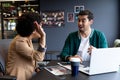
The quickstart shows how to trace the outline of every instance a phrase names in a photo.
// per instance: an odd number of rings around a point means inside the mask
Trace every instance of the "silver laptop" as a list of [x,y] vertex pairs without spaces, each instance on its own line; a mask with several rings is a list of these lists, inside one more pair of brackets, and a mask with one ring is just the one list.
[[102,73],[114,72],[118,71],[120,63],[120,47],[115,47],[117,48],[104,48],[96,49],[92,50],[92,52],[90,62],[87,62],[87,64],[83,62],[83,66],[82,64],[79,69],[80,71],[89,75],[101,74]]

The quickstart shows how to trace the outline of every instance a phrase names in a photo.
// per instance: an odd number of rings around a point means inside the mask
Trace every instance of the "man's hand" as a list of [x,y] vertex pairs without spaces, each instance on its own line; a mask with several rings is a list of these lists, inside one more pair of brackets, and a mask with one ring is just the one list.
[[91,55],[92,49],[96,49],[96,48],[90,45],[90,48],[89,46],[88,51],[89,55]]
[[81,56],[77,55],[73,56],[70,56],[69,58],[69,62],[71,58],[79,58],[80,59],[80,63],[82,63],[82,59]]

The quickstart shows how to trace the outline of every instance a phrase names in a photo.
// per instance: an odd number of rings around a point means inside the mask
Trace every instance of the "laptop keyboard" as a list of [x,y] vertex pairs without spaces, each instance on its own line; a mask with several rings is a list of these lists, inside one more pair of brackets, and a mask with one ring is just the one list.
[[90,67],[89,66],[85,67],[83,66],[85,65],[80,65],[79,70],[81,71],[85,71],[89,72]]
[[89,69],[89,67],[85,67],[84,70],[87,72],[89,72],[90,67]]

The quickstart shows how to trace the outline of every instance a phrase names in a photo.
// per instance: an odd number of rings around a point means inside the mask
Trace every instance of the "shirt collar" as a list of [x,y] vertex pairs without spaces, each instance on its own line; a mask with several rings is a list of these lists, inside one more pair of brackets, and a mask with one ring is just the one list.
[[[93,27],[91,30],[90,39],[92,36],[94,31]],[[80,32],[78,29],[78,35],[79,39],[81,39]]]

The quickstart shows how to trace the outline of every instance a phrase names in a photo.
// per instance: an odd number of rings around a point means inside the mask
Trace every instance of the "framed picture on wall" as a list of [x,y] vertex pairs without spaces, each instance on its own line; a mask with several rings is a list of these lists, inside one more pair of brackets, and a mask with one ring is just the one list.
[[64,26],[65,22],[64,24],[64,10],[48,10],[46,11],[41,11],[42,19],[43,22],[43,26],[50,27],[60,27]]
[[79,5],[81,6],[74,6],[74,13],[78,13],[83,10],[84,10],[84,5]]
[[74,22],[74,13],[72,12],[68,12],[67,15],[67,22]]

